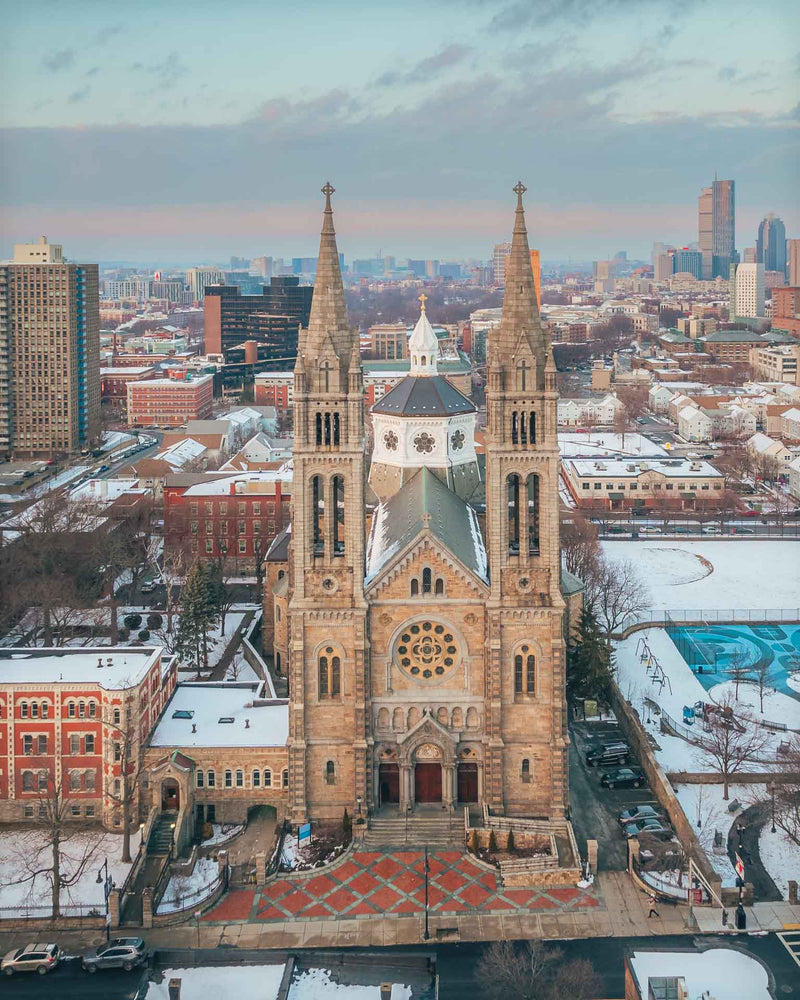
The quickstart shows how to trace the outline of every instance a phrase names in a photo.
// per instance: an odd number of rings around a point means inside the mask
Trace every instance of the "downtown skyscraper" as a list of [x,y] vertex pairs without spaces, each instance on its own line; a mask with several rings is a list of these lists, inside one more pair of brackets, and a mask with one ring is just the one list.
[[704,280],[712,280],[717,277],[728,278],[730,265],[737,261],[735,246],[735,182],[731,180],[719,180],[715,179],[710,187],[702,189],[698,204],[698,244],[702,257],[702,276]]
[[763,219],[759,225],[756,249],[756,260],[764,265],[764,271],[780,272],[785,274],[787,262],[787,246],[785,225],[780,218],[771,213]]

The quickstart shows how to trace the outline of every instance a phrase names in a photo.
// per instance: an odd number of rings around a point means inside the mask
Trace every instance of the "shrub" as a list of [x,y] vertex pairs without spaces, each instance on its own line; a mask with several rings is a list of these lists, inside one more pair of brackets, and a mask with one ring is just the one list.
[[494,830],[492,829],[490,833],[488,848],[489,853],[498,853],[498,846]]
[[479,847],[478,834],[476,829],[472,829],[470,833],[469,844],[469,851],[477,856]]
[[144,628],[138,632],[138,638],[143,641],[148,641],[150,637],[150,633],[148,629]]
[[348,813],[347,808],[345,808],[342,819],[342,829],[345,835],[350,835],[352,831],[352,822]]
[[138,629],[142,622],[142,616],[137,613],[132,613],[125,616],[123,620],[125,625],[131,630]]
[[161,615],[156,613],[149,613],[146,620],[147,626],[151,631],[160,629],[163,624],[163,619]]
[[507,842],[507,849],[508,853],[514,853],[516,848],[514,834],[512,828],[509,832]]

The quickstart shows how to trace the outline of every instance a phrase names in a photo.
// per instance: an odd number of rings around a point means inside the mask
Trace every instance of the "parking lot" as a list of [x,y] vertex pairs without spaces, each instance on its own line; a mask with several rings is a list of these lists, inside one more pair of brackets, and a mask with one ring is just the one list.
[[[616,722],[571,722],[570,727],[572,746],[570,752],[570,784],[571,818],[580,853],[585,857],[587,839],[596,839],[598,843],[598,866],[601,871],[625,870],[627,865],[627,847],[618,819],[621,810],[633,805],[650,804],[657,807],[658,803],[649,787],[618,789],[605,789],[600,786],[600,775],[616,766],[586,767],[585,756],[587,751],[603,743],[624,739]],[[632,754],[629,766],[637,766],[636,758]]]

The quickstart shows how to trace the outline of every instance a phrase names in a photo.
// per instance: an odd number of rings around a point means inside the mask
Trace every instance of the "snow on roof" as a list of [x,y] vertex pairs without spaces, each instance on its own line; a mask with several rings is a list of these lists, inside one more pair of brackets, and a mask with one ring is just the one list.
[[90,648],[46,648],[14,647],[0,649],[0,684],[62,683],[71,685],[90,684],[107,690],[128,688],[138,685],[162,653],[161,647],[102,647]]
[[785,410],[782,415],[784,419],[788,419],[794,421],[800,420],[800,409],[794,407],[786,412]]
[[151,747],[225,747],[284,746],[288,738],[288,700],[279,700],[257,703],[262,683],[241,684],[228,682],[224,683],[178,683],[151,739]]
[[189,487],[183,495],[187,496],[223,495],[236,493],[236,485],[248,483],[284,483],[292,481],[292,471],[288,463],[275,470],[269,470],[241,473],[223,477],[211,479],[207,482],[202,482]]
[[206,446],[192,438],[185,438],[175,442],[154,456],[155,460],[165,461],[171,466],[179,468],[204,454],[206,450]]
[[722,477],[717,469],[707,462],[681,459],[631,461],[612,459],[596,461],[592,460],[574,459],[569,462],[578,476],[600,476],[618,478],[631,478],[652,470],[669,478]]
[[772,438],[758,431],[748,439],[747,446],[760,453],[765,452],[774,445],[778,443]]
[[743,996],[751,1000],[768,1000],[771,996],[767,970],[759,961],[752,957],[732,948],[713,948],[699,953],[688,951],[669,952],[665,951],[635,951],[629,960],[643,994],[648,996],[647,985],[651,978],[664,977],[684,977],[688,996],[695,997],[708,994],[716,1000],[740,1000]]
[[617,457],[666,457],[667,453],[663,447],[645,436],[638,433],[625,434],[624,437],[620,434],[608,432],[572,433],[559,431],[558,436],[560,450],[562,458],[598,456]]

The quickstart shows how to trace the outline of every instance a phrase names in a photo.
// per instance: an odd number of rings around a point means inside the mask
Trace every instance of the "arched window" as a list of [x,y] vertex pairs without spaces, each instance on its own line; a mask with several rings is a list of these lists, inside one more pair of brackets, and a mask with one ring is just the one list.
[[341,690],[341,658],[336,653],[334,647],[328,645],[320,656],[318,662],[318,686],[320,698],[333,697],[339,697]]
[[529,440],[530,444],[536,444],[536,416],[534,412],[529,412]]
[[329,668],[327,656],[320,656],[319,661],[319,697],[326,697],[328,694],[328,670]]
[[90,717],[95,717],[97,710],[97,706],[95,702],[91,701],[88,706],[88,712]]
[[30,708],[30,712],[31,718],[38,718],[39,714],[39,706],[37,702],[32,702]]
[[332,696],[337,696],[340,694],[341,678],[341,662],[339,656],[333,656],[331,662],[331,682],[330,687]]
[[520,477],[516,474],[510,474],[507,479],[508,532],[508,554],[519,554],[520,542],[520,513],[519,509]]
[[520,695],[524,694],[535,695],[536,690],[535,663],[535,656],[530,645],[524,644],[518,648],[514,656],[514,695]]
[[47,702],[43,702],[41,708],[41,714],[42,718],[49,718],[49,705]]
[[338,447],[340,443],[340,416],[337,410],[333,415],[333,443],[335,447]]
[[260,787],[261,783],[261,772],[257,769],[252,772],[252,787],[256,788]]
[[216,782],[215,771],[211,768],[207,773],[207,786],[210,788],[215,787]]
[[201,769],[196,772],[196,788],[204,788],[204,773]]
[[435,582],[435,596],[444,596],[444,580],[441,578],[437,578]]
[[422,367],[425,367],[427,363],[427,357],[426,355],[422,355],[420,359],[420,363]]
[[325,775],[327,784],[331,785],[335,783],[335,764],[333,760],[328,760],[326,764],[326,773]]
[[68,717],[73,718],[75,717],[75,702],[69,702],[67,707],[68,711]]
[[237,769],[235,777],[236,783],[236,787],[240,788],[244,786],[244,777],[243,770]]
[[232,771],[230,769],[226,769],[224,776],[224,784],[226,788],[232,787],[233,779]]
[[521,778],[524,783],[529,783],[531,779],[531,775],[530,760],[527,758],[523,758],[521,765]]
[[266,768],[263,772],[263,784],[265,788],[270,788],[272,785],[272,774],[270,769]]
[[84,718],[86,713],[86,707],[85,702],[81,701],[78,706],[78,714],[80,718]]
[[275,659],[276,665],[276,670],[279,675],[281,674],[281,655],[280,651],[275,653],[276,661]]
[[529,554],[538,554],[540,549],[539,540],[539,476],[531,473],[527,478],[527,513],[528,547]]
[[322,444],[322,417],[321,412],[317,412],[315,417],[316,433],[316,444],[321,447]]
[[20,717],[24,719],[28,717],[29,711],[27,702],[22,702],[20,705]]
[[344,486],[344,478],[338,475],[333,477],[332,484],[333,510],[334,517],[333,530],[334,534],[333,543],[333,555],[342,555],[345,550],[345,537],[344,533],[345,513]]
[[518,423],[518,412],[513,410],[511,420],[511,438],[512,444],[518,444],[519,440]]
[[289,784],[289,773],[288,769],[284,769],[282,773],[282,788],[288,788]]
[[410,593],[412,597],[418,596],[419,592],[419,582],[417,578],[413,578],[410,583]]
[[515,694],[521,694],[523,690],[523,657],[520,653],[514,656],[514,690]]
[[324,502],[323,483],[320,476],[313,476],[312,481],[312,537],[314,554],[322,554],[324,550]]
[[520,411],[519,416],[520,438],[520,442],[523,446],[527,444],[527,433],[526,416],[524,411]]
[[535,656],[531,653],[526,654],[526,693],[530,695],[535,695],[536,688],[535,679]]
[[331,417],[330,413],[324,413],[324,443],[326,446],[330,446],[332,441],[331,430]]
[[22,776],[22,788],[23,792],[27,791],[32,792],[34,789],[34,775],[32,771],[23,771]]
[[281,620],[281,607],[276,605],[276,620],[279,624]]
[[422,590],[423,594],[430,594],[432,590],[432,572],[430,568],[427,567],[423,569],[422,578]]

